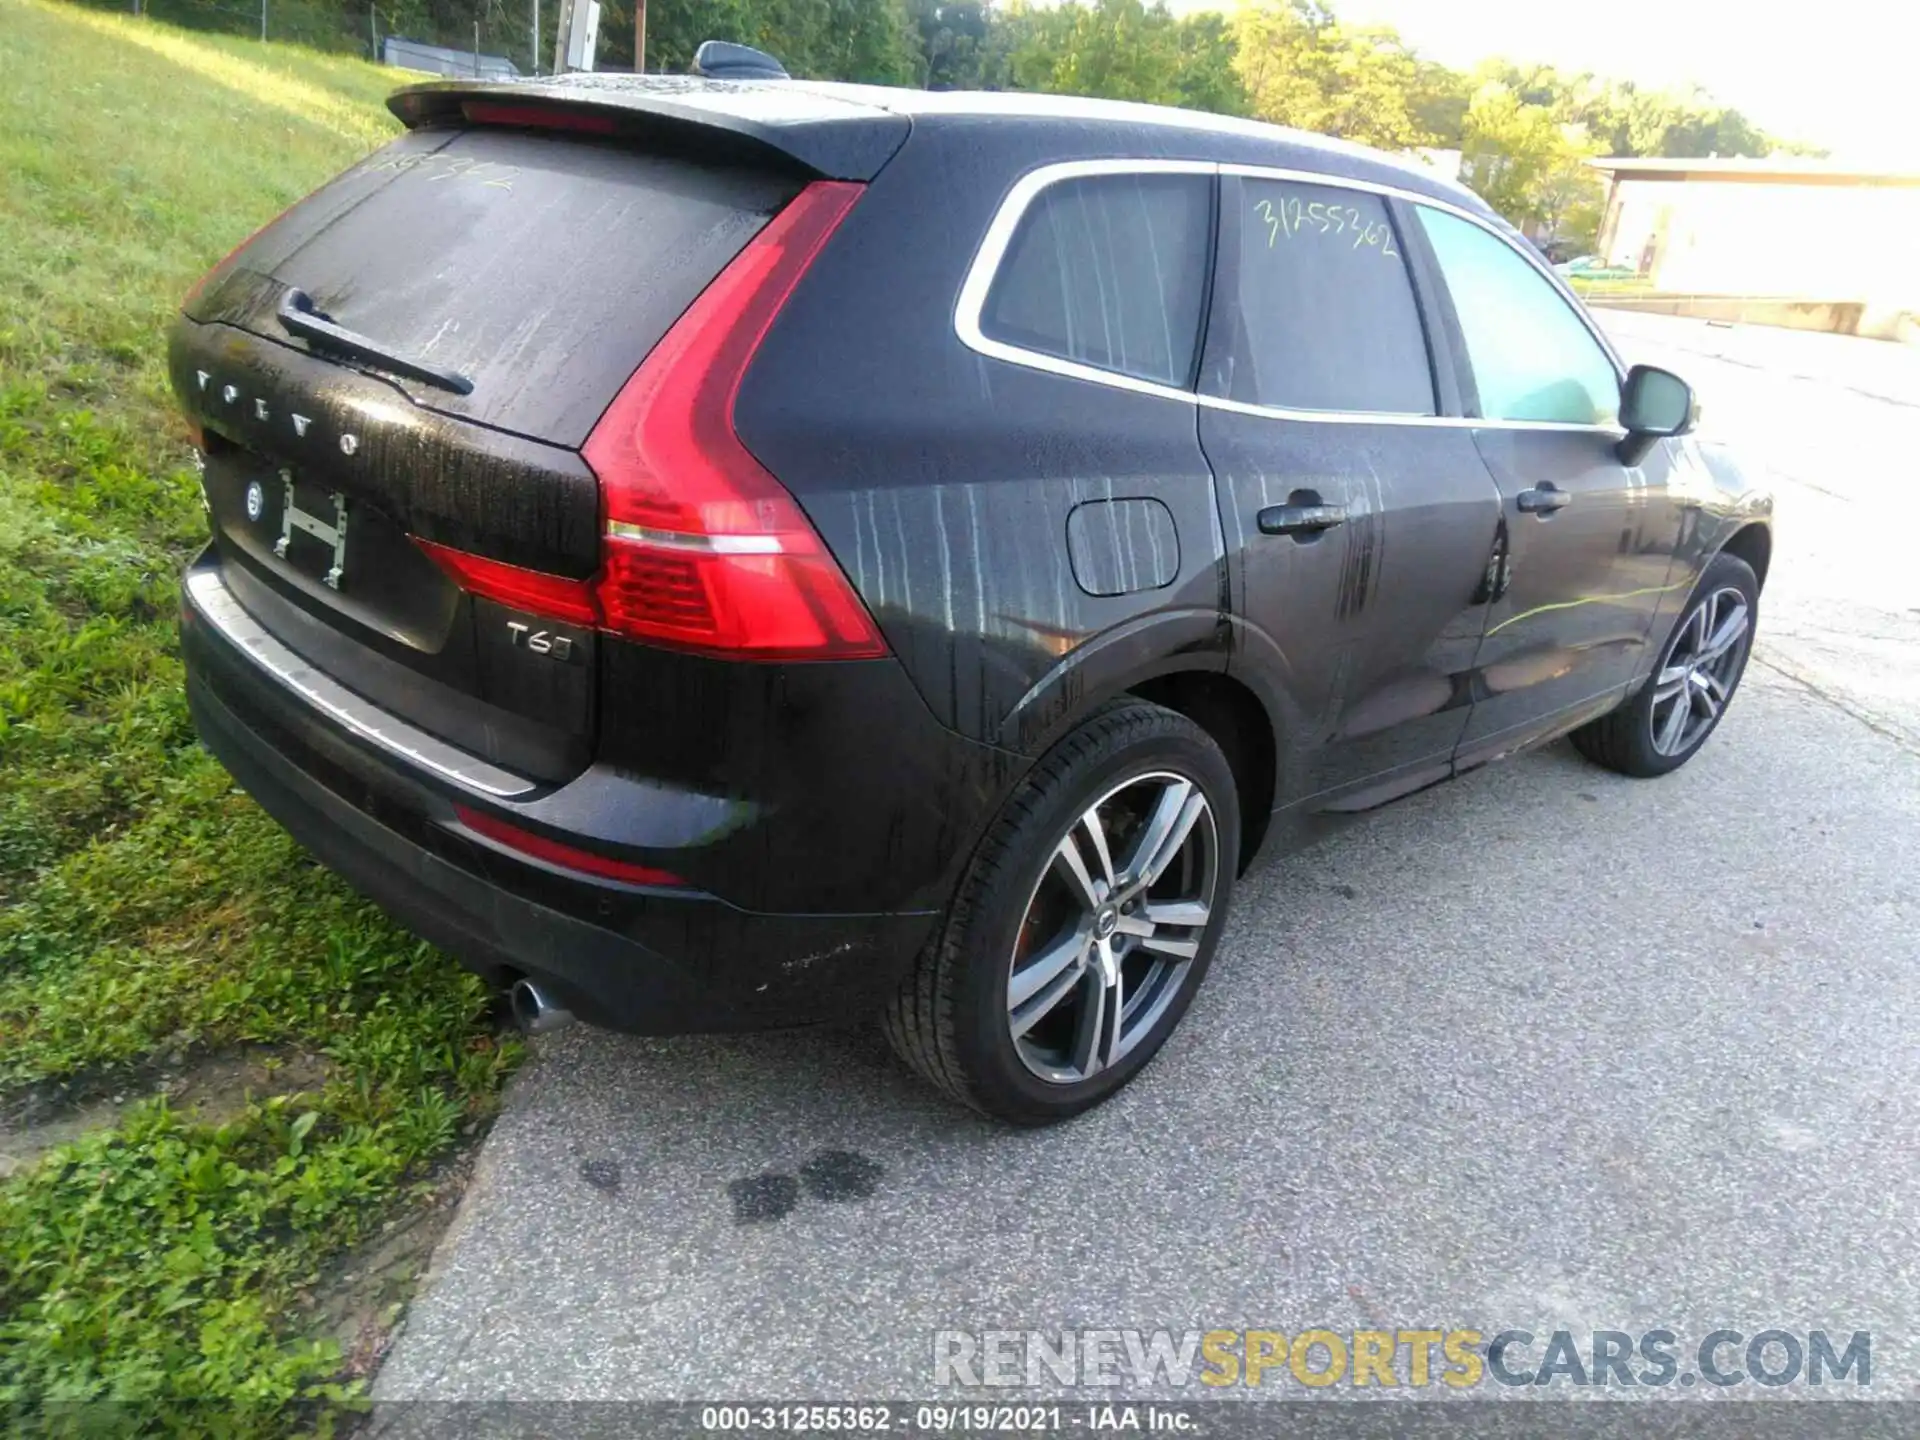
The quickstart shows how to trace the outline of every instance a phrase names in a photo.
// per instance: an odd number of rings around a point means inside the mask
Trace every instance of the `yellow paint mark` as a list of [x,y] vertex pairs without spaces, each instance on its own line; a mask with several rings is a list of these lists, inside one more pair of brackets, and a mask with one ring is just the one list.
[[1614,594],[1582,597],[1567,601],[1555,602],[1531,608],[1510,617],[1487,631],[1487,639],[1509,626],[1538,615],[1595,603],[1607,603],[1627,600],[1649,595],[1661,594],[1685,587],[1686,581],[1655,587],[1647,587]]

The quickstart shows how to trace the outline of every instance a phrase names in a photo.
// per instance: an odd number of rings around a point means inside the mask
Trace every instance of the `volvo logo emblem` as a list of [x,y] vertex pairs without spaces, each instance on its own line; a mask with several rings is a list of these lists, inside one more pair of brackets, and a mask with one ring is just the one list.
[[[254,417],[261,422],[273,422],[275,412],[264,397],[244,396],[238,384],[222,383],[211,372],[196,369],[193,373],[200,391],[214,391],[226,405],[236,405],[244,399],[249,400]],[[284,412],[296,438],[305,439],[313,422],[312,417],[298,413]],[[355,455],[359,447],[359,436],[347,432],[338,437],[339,450],[347,456]]]
[[245,505],[247,517],[250,521],[257,522],[261,519],[264,511],[264,490],[259,481],[249,482],[245,496]]

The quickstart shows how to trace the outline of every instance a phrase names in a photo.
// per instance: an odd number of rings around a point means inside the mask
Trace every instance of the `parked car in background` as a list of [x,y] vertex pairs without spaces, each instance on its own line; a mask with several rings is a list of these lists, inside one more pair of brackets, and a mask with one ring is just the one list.
[[1568,280],[1631,279],[1638,278],[1638,272],[1630,267],[1609,265],[1603,258],[1592,255],[1582,255],[1556,265],[1555,269]]
[[172,383],[201,440],[212,537],[183,584],[188,697],[201,735],[254,795],[329,866],[515,996],[535,1025],[561,1013],[648,1033],[878,1017],[905,1060],[954,1098],[1021,1124],[1071,1116],[1133,1079],[1184,1016],[1219,944],[1236,878],[1264,839],[1313,812],[1363,810],[1569,731],[1584,754],[1630,776],[1670,772],[1706,743],[1740,682],[1771,550],[1769,498],[1690,437],[1691,392],[1664,370],[1624,366],[1549,265],[1468,190],[1384,155],[1298,133],[1180,110],[1035,95],[931,93],[792,81],[591,76],[568,81],[424,83],[391,100],[408,131],[248,240],[191,292],[169,339]]

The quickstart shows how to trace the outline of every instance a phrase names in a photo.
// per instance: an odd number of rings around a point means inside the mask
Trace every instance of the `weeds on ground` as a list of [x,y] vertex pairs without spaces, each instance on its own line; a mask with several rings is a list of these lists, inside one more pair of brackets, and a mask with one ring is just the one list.
[[263,221],[396,131],[380,104],[396,74],[357,62],[26,0],[0,0],[0,73],[41,79],[0,87],[0,932],[0,1112],[32,1086],[134,1083],[154,1057],[263,1045],[325,1058],[327,1080],[310,1094],[259,1096],[218,1127],[154,1101],[0,1183],[0,1414],[51,1425],[65,1402],[122,1401],[114,1425],[163,1424],[181,1398],[246,1402],[222,1423],[233,1433],[285,1433],[287,1401],[338,1399],[339,1347],[317,1333],[312,1291],[325,1267],[408,1201],[463,1133],[485,1122],[518,1048],[491,1033],[483,988],[317,868],[197,745],[185,708],[174,633],[178,573],[205,533],[184,433],[164,389],[163,328],[190,281]]

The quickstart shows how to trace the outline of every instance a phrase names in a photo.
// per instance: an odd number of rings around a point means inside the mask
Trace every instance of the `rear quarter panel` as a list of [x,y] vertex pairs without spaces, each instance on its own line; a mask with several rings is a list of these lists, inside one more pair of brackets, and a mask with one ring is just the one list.
[[[1105,694],[1166,668],[1223,668],[1227,651],[1223,544],[1209,468],[1198,444],[1195,406],[1176,400],[1129,393],[985,357],[964,346],[954,328],[954,307],[971,260],[1009,186],[1030,167],[1065,158],[1051,132],[979,118],[920,129],[857,205],[770,332],[742,389],[735,420],[747,445],[798,498],[877,619],[889,643],[939,722],[969,737],[1032,754]],[[1110,552],[1098,578],[1089,577],[1087,504],[1115,500],[1152,500],[1171,518],[1175,554],[1166,553],[1164,530],[1090,527]],[[1151,154],[1151,137],[1118,153]],[[1150,507],[1127,507],[1129,516],[1162,515]],[[1078,578],[1069,545],[1080,547]]]

